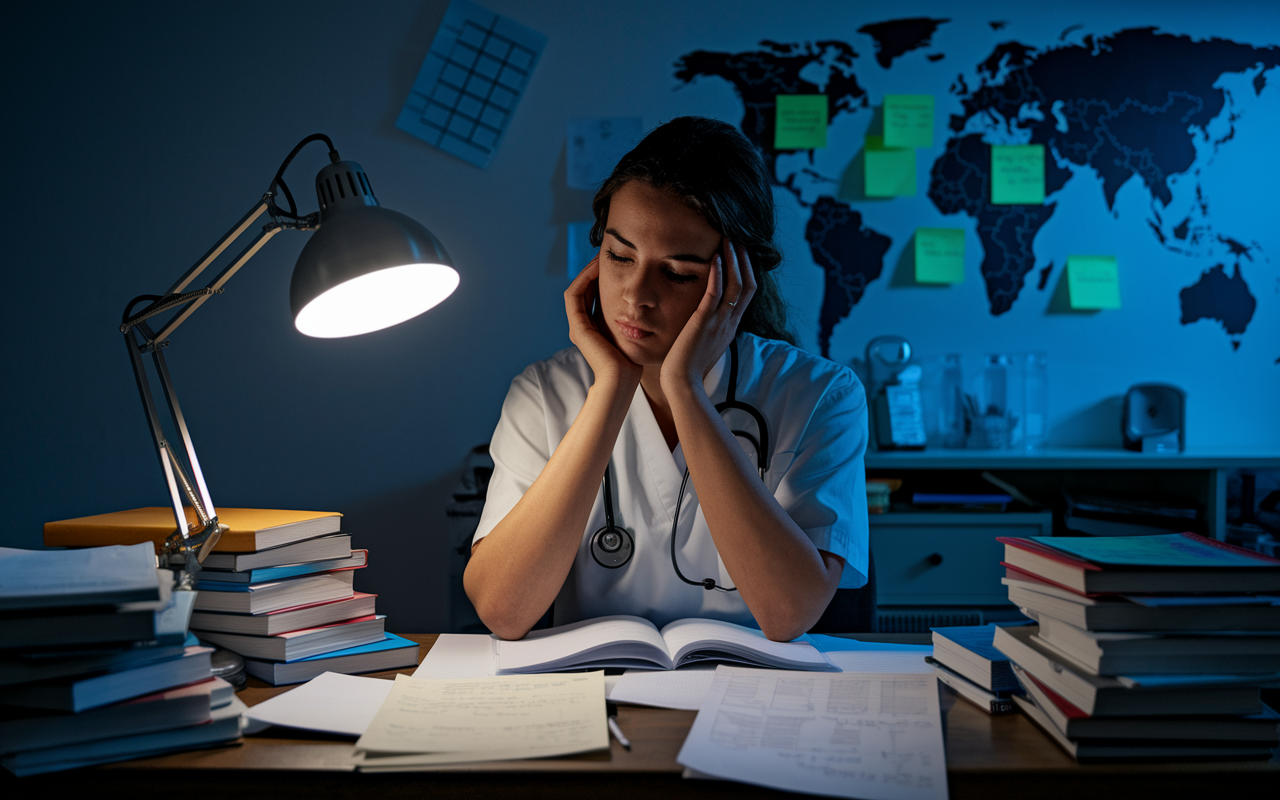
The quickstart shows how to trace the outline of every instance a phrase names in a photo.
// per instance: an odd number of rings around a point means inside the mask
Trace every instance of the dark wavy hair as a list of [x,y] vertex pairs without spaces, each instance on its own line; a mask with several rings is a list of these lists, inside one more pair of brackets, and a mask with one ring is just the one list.
[[668,191],[703,216],[715,231],[747,249],[758,287],[739,323],[739,330],[795,345],[796,339],[787,327],[786,306],[772,272],[781,264],[782,256],[775,243],[775,208],[769,178],[760,154],[751,142],[733,126],[710,118],[687,116],[674,119],[650,131],[643,140],[620,160],[593,200],[594,223],[589,238],[595,248],[602,245],[612,196],[627,183],[636,179],[660,190]]

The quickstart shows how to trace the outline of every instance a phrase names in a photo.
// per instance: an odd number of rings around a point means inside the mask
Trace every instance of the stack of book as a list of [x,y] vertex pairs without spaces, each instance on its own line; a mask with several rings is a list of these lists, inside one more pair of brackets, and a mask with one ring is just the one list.
[[[353,591],[353,572],[368,565],[368,550],[351,548],[351,534],[340,532],[341,515],[310,512],[257,512],[254,517],[230,515],[237,523],[205,561],[197,585],[200,592],[191,626],[201,639],[243,655],[247,673],[274,685],[304,682],[326,671],[349,674],[417,665],[418,645],[385,631],[385,616],[375,613],[376,595]],[[263,514],[288,515],[288,521]],[[228,520],[225,508],[219,519]]]
[[960,696],[990,714],[1010,713],[1016,709],[1011,695],[1021,692],[1020,684],[1013,672],[1010,660],[993,646],[996,625],[989,624],[984,626],[932,627],[933,656],[927,659],[932,665],[939,681]]
[[1189,533],[1147,536],[1003,538],[1008,597],[1039,625],[997,629],[992,643],[1012,660],[1026,694],[1014,702],[1066,750],[1079,760],[1154,758],[1266,758],[1280,742],[1280,716],[1262,702],[1261,687],[1280,683],[1280,560]]
[[240,737],[240,715],[246,706],[234,698],[231,685],[211,675],[210,650],[187,631],[195,592],[172,590],[173,573],[157,569],[152,543],[68,551],[32,551],[0,548],[0,765],[18,775],[42,773],[234,741]]
[[[247,673],[274,685],[304,682],[326,671],[350,674],[417,665],[418,644],[384,631],[385,617],[375,613],[375,595],[353,591],[353,571],[367,565],[368,550],[351,550],[351,534],[341,532],[341,514],[332,512],[230,508],[218,508],[218,521],[229,527],[205,561],[197,583],[198,593],[190,626],[200,639],[243,655]],[[147,508],[45,524],[45,544],[80,545],[111,539],[161,542],[173,528],[172,511],[162,508]]]

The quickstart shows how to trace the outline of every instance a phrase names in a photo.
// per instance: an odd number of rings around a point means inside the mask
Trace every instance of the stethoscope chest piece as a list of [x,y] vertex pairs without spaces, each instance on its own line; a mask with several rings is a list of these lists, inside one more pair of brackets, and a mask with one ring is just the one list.
[[615,524],[611,486],[607,466],[603,484],[606,524],[594,533],[591,539],[590,548],[592,556],[597,563],[606,568],[615,569],[624,566],[632,557],[634,550],[634,540],[631,533]]
[[634,550],[634,541],[631,533],[624,529],[611,524],[607,524],[596,532],[591,539],[590,548],[592,556],[597,563],[604,567],[612,569],[624,566],[632,557]]

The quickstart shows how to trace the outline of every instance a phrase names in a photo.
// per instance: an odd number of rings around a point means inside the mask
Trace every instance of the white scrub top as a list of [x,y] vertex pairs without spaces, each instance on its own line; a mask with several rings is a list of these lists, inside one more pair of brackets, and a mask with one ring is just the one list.
[[[817,548],[845,559],[841,589],[865,585],[869,547],[863,459],[869,431],[863,387],[850,369],[781,342],[743,333],[738,335],[739,365],[736,399],[755,406],[768,421],[772,457],[764,481],[776,499]],[[738,592],[711,591],[681,582],[671,564],[671,528],[685,465],[681,447],[670,452],[642,388],[638,386],[611,455],[615,523],[633,533],[634,555],[626,565],[611,570],[596,563],[590,552],[591,535],[606,524],[603,493],[600,486],[571,571],[554,604],[553,623],[559,625],[603,615],[628,614],[647,618],[659,627],[679,618],[704,617],[759,627]],[[576,347],[529,366],[513,380],[489,448],[495,465],[474,543],[487,535],[529,489],[583,407],[594,374]],[[682,574],[695,582],[711,576],[722,586],[735,585],[717,553],[691,479],[685,489],[676,532],[676,557]],[[729,355],[727,351],[703,381],[712,403],[722,403],[727,394]],[[723,416],[732,428],[760,436],[750,415],[733,409]],[[757,459],[753,445],[739,437],[752,463]]]

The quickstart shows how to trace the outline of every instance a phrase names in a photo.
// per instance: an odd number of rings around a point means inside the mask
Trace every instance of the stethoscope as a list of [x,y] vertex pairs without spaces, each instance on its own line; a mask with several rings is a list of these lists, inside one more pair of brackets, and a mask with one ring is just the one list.
[[[634,552],[634,540],[631,533],[615,524],[610,473],[607,465],[603,480],[604,506],[607,524],[592,535],[590,546],[591,553],[597,564],[610,569],[620,568],[628,563]],[[764,416],[756,407],[736,399],[738,375],[738,350],[735,338],[729,345],[730,361],[729,382],[725,400],[714,407],[720,415],[731,409],[743,410],[754,418],[760,435],[759,439],[742,430],[731,430],[732,435],[747,439],[755,448],[760,476],[762,480],[768,468],[769,457],[769,439],[768,426]],[[737,591],[736,587],[719,586],[712,577],[697,581],[687,578],[681,571],[676,560],[676,536],[683,495],[689,480],[689,471],[686,466],[681,484],[671,530],[671,559],[674,570],[680,580],[689,585],[700,586],[709,591],[715,589],[728,592]]]

